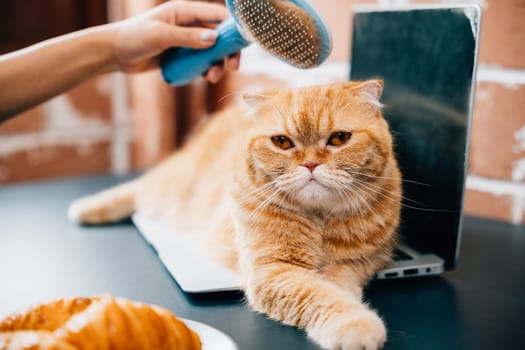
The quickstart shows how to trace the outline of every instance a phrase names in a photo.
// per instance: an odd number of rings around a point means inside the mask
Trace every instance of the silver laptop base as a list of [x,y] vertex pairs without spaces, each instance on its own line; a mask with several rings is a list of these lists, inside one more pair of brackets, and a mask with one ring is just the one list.
[[433,254],[421,254],[411,249],[405,245],[401,244],[397,248],[404,253],[410,256],[411,260],[404,260],[394,261],[387,267],[381,270],[375,275],[375,279],[389,279],[413,277],[435,275],[441,274],[444,270],[444,260],[441,258]]

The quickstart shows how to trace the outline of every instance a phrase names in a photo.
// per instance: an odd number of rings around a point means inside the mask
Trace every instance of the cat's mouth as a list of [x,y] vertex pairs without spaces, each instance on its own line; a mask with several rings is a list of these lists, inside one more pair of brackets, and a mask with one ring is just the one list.
[[302,202],[306,203],[310,203],[314,202],[318,204],[332,197],[332,191],[330,187],[323,179],[323,175],[317,171],[312,173],[301,172],[301,175],[294,181],[293,186],[291,190]]
[[309,175],[311,176],[310,177],[307,183],[307,184],[314,183],[318,184],[324,187],[327,187],[320,181],[319,176],[315,176],[317,175],[313,173]]
[[308,180],[304,185],[303,187],[312,186],[319,186],[325,188],[329,188],[326,186],[321,182],[319,180],[314,174],[311,174],[310,178]]
[[322,183],[315,176],[311,176],[298,185],[297,189],[294,191],[295,195],[300,201],[306,205],[314,207],[325,206],[332,197],[331,191],[327,186]]

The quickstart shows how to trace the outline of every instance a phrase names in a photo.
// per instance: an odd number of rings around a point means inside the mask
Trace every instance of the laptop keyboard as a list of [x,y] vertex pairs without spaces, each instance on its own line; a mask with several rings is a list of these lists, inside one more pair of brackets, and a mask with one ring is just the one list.
[[407,254],[401,250],[397,248],[394,250],[393,259],[393,260],[398,261],[413,260],[413,257]]

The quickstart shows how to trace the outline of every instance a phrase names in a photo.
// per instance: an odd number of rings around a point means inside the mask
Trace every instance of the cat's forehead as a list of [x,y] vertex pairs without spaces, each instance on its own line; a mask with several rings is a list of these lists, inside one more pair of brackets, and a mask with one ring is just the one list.
[[293,91],[289,91],[281,96],[276,103],[276,107],[279,114],[278,122],[286,133],[304,139],[304,142],[308,142],[313,141],[325,134],[331,132],[335,125],[341,123],[343,103],[343,96],[338,96],[334,89],[311,88]]

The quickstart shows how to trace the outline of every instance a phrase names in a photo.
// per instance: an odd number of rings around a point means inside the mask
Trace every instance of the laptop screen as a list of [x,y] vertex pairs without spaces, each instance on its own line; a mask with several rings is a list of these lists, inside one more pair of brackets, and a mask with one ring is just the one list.
[[404,241],[424,253],[434,253],[445,259],[447,269],[453,268],[457,256],[468,151],[468,138],[470,127],[471,104],[477,53],[477,37],[479,21],[479,9],[473,5],[467,7],[377,11],[360,10],[354,16],[350,79],[357,80],[379,77],[384,79],[385,87],[381,102],[385,105],[383,112],[390,125],[395,141],[395,150],[403,176],[403,205],[400,231]]

